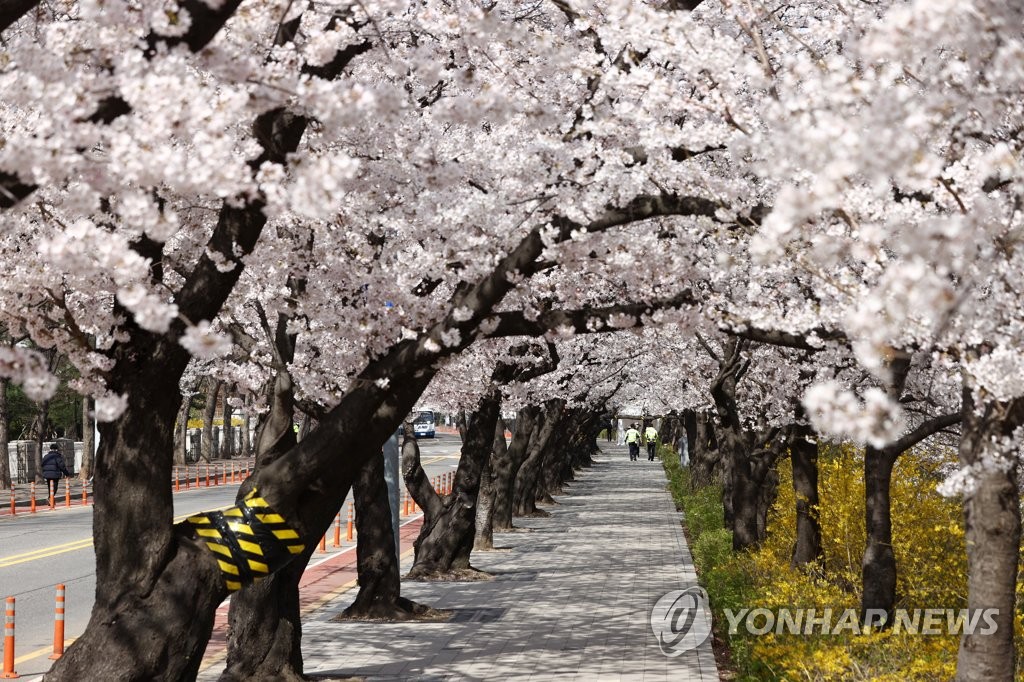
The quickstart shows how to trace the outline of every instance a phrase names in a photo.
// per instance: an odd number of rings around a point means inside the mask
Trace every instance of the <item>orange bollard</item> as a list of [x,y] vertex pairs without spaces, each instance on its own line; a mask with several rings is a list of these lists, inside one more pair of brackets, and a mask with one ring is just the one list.
[[16,515],[16,504],[15,489],[13,484],[10,491],[10,507],[12,516]]
[[65,478],[65,507],[70,509],[71,505],[70,483],[68,478]]
[[65,584],[58,584],[56,587],[56,598],[54,630],[53,651],[48,659],[55,660],[61,658],[64,652],[65,609]]
[[210,466],[208,462],[206,465],[206,487],[209,488],[210,486]]
[[349,504],[347,525],[346,540],[351,542],[353,539],[354,524],[353,519],[353,506],[351,502]]
[[19,674],[15,672],[14,668],[15,650],[15,597],[7,597],[6,601],[4,631],[4,648],[3,671],[0,678],[7,679],[19,678]]
[[88,497],[86,485],[86,481],[82,481],[82,506],[88,506]]
[[336,548],[341,546],[341,542],[340,538],[341,528],[341,515],[340,511],[336,516],[336,520],[334,528],[334,532],[332,546]]
[[180,473],[178,467],[174,467],[175,487],[175,492],[180,492]]
[[402,498],[400,516],[408,516],[409,511],[408,508],[408,502],[407,491],[403,489],[402,494]]
[[35,514],[36,510],[36,485],[34,481],[30,483],[30,493],[31,497],[30,506],[30,512]]
[[197,489],[200,488],[201,471],[197,463],[196,477],[195,481],[195,485]]
[[321,537],[319,544],[319,552],[324,553],[326,552],[326,533],[325,535]]

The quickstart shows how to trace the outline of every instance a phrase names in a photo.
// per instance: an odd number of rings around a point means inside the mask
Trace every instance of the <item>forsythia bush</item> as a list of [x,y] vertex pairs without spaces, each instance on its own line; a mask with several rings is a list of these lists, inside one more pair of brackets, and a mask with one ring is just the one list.
[[[819,511],[824,559],[809,571],[790,568],[790,559],[795,539],[795,497],[789,460],[780,461],[778,497],[768,518],[768,538],[758,550],[738,556],[731,551],[731,534],[722,524],[721,488],[715,485],[691,493],[687,474],[671,456],[663,457],[675,499],[686,517],[692,552],[701,582],[711,597],[716,636],[728,642],[732,664],[740,680],[829,680],[928,681],[953,679],[960,636],[883,632],[866,635],[847,632],[837,635],[749,634],[743,626],[730,635],[724,609],[761,608],[831,608],[835,614],[845,608],[859,608],[861,593],[861,562],[865,541],[863,453],[851,445],[824,447],[819,462]],[[894,468],[891,494],[894,550],[897,562],[897,609],[966,609],[966,557],[960,500],[942,498],[934,489],[942,477],[940,470],[955,461],[955,453],[931,451],[904,453]],[[1024,642],[1024,617],[1018,608],[1016,626],[1017,642]],[[1024,670],[1024,660],[1018,643],[1018,670]],[[1024,598],[1020,582],[1017,591]]]

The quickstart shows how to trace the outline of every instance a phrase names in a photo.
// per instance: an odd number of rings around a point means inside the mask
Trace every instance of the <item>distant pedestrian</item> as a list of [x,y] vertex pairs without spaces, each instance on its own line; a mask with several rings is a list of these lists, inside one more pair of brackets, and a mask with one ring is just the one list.
[[656,446],[658,437],[658,432],[652,425],[648,425],[644,431],[644,437],[646,442],[648,458],[649,461],[655,461]]
[[56,496],[58,488],[59,482],[62,476],[72,476],[66,467],[63,457],[56,443],[50,445],[49,451],[42,459],[42,474],[48,485],[48,495],[52,497]]
[[639,449],[641,438],[641,434],[637,429],[634,422],[625,433],[625,442],[629,449],[630,461],[637,461],[639,458]]

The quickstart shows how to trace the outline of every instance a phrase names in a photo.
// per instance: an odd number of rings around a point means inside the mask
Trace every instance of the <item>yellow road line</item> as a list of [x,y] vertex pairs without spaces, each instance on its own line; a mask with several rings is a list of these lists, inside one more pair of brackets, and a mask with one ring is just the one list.
[[[44,548],[42,548],[19,554],[12,555],[0,560],[3,561],[13,560],[55,550],[65,547],[70,547],[73,545],[79,545],[84,542],[89,542],[89,538],[86,538]],[[78,547],[74,547],[76,550]]]
[[[26,557],[17,561],[4,561],[0,562],[0,568],[17,564],[32,560],[85,548],[92,545],[92,539],[88,539],[62,545],[58,545],[42,550],[37,550],[36,553],[50,549],[66,548],[51,553],[39,556],[28,556],[35,553],[31,552],[20,555],[16,555],[10,559]],[[19,657],[14,660],[16,665],[40,657],[38,656],[47,655],[52,652],[52,646],[45,647]],[[175,523],[183,520],[193,514],[184,514],[173,518]],[[76,638],[72,638],[65,641],[65,648],[75,641]],[[81,546],[71,547],[68,545],[76,545],[84,542]],[[227,509],[231,505],[220,508],[218,509]]]
[[[24,655],[14,659],[15,666],[27,661],[31,660],[40,656],[52,653],[52,645],[50,646],[41,648],[29,654]],[[73,643],[77,638],[65,639],[65,649]]]
[[[14,556],[10,559],[28,557],[17,561],[6,563],[0,562],[0,568],[35,559],[84,548],[92,544],[92,539],[54,546],[50,549],[67,548],[42,556],[29,556],[32,552]],[[358,580],[355,579],[322,596],[301,611],[302,615],[320,608],[327,602],[342,594],[358,584]],[[52,646],[43,648],[16,658],[14,662],[17,665],[52,652]],[[204,670],[219,662],[226,654],[226,650],[214,657],[200,669]],[[409,548],[401,554],[399,561],[414,552],[413,548]],[[175,523],[194,514],[185,514],[174,518]],[[74,642],[76,638],[72,638],[65,641],[65,648]],[[79,547],[67,547],[71,544],[86,543]],[[231,505],[220,508],[227,509]]]
[[92,546],[93,542],[91,538],[72,543],[46,548],[8,559],[0,560],[0,568],[4,568],[61,554],[88,548]]
[[[93,545],[93,538],[88,538],[47,547],[7,557],[0,560],[0,569],[61,554],[88,548]],[[173,518],[174,523],[180,522],[193,514],[184,514]],[[228,509],[227,505],[218,509]]]

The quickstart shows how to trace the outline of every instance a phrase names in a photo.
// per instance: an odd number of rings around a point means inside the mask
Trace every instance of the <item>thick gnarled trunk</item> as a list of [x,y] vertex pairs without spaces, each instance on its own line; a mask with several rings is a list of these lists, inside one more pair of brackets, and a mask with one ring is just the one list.
[[528,453],[530,443],[538,437],[541,426],[540,409],[535,406],[529,406],[518,410],[512,437],[505,458],[493,462],[492,469],[494,480],[494,494],[493,527],[495,531],[507,531],[513,529],[514,500],[515,482],[519,471]]
[[493,550],[494,517],[496,486],[496,477],[494,472],[501,466],[500,462],[508,457],[508,446],[504,434],[506,426],[504,420],[499,416],[496,422],[491,454],[481,475],[481,482],[477,497],[477,510],[475,524],[474,550]]
[[208,382],[203,413],[203,421],[200,452],[201,458],[208,462],[217,456],[217,446],[214,442],[214,429],[213,422],[215,417],[217,400],[220,390],[223,385],[222,381],[210,379]]
[[721,478],[721,460],[722,456],[718,446],[718,441],[711,414],[704,412],[694,414],[694,440],[693,447],[689,450],[691,475],[690,482],[692,488],[696,489],[710,485]]
[[500,407],[500,395],[495,389],[482,398],[466,427],[462,451],[451,494],[439,495],[433,492],[420,465],[418,449],[410,430],[410,426],[406,424],[406,442],[403,446],[403,474],[408,489],[423,510],[424,516],[422,530],[414,543],[415,559],[407,578],[417,580],[446,580],[478,577],[479,572],[470,565],[470,554],[474,545],[476,505],[481,475],[492,451],[496,424]]
[[975,403],[972,386],[965,376],[963,396],[963,431],[959,452],[961,467],[974,467],[974,487],[964,494],[964,512],[968,567],[968,611],[994,609],[995,632],[966,634],[962,636],[958,655],[957,680],[961,682],[1010,682],[1015,679],[1014,621],[1016,602],[1015,590],[1020,556],[1021,527],[1020,496],[1016,481],[1017,467],[1016,453],[1000,451],[999,441],[1012,438],[1015,430],[1024,425],[1024,397],[1005,402]]
[[[136,374],[135,398],[118,420],[100,425],[100,444],[96,467],[94,517],[98,585],[88,627],[47,674],[47,680],[122,679],[186,680],[194,679],[213,625],[214,607],[228,594],[209,550],[184,526],[171,526],[171,488],[165,484],[170,472],[174,424],[181,398],[173,386],[160,392],[142,388],[169,384],[163,374],[174,363],[156,357]],[[152,476],[150,462],[155,456],[162,460],[163,476]]]
[[385,478],[383,455],[371,454],[353,487],[356,511],[358,583],[359,589],[355,599],[336,620],[402,621],[417,618],[434,619],[444,614],[401,596],[399,558],[396,554],[392,525],[392,515]]
[[541,471],[549,445],[562,416],[564,401],[556,399],[545,402],[541,419],[542,426],[530,444],[528,453],[516,477],[514,485],[513,508],[514,515],[522,517],[539,516],[549,516],[548,512],[537,509],[537,494]]

